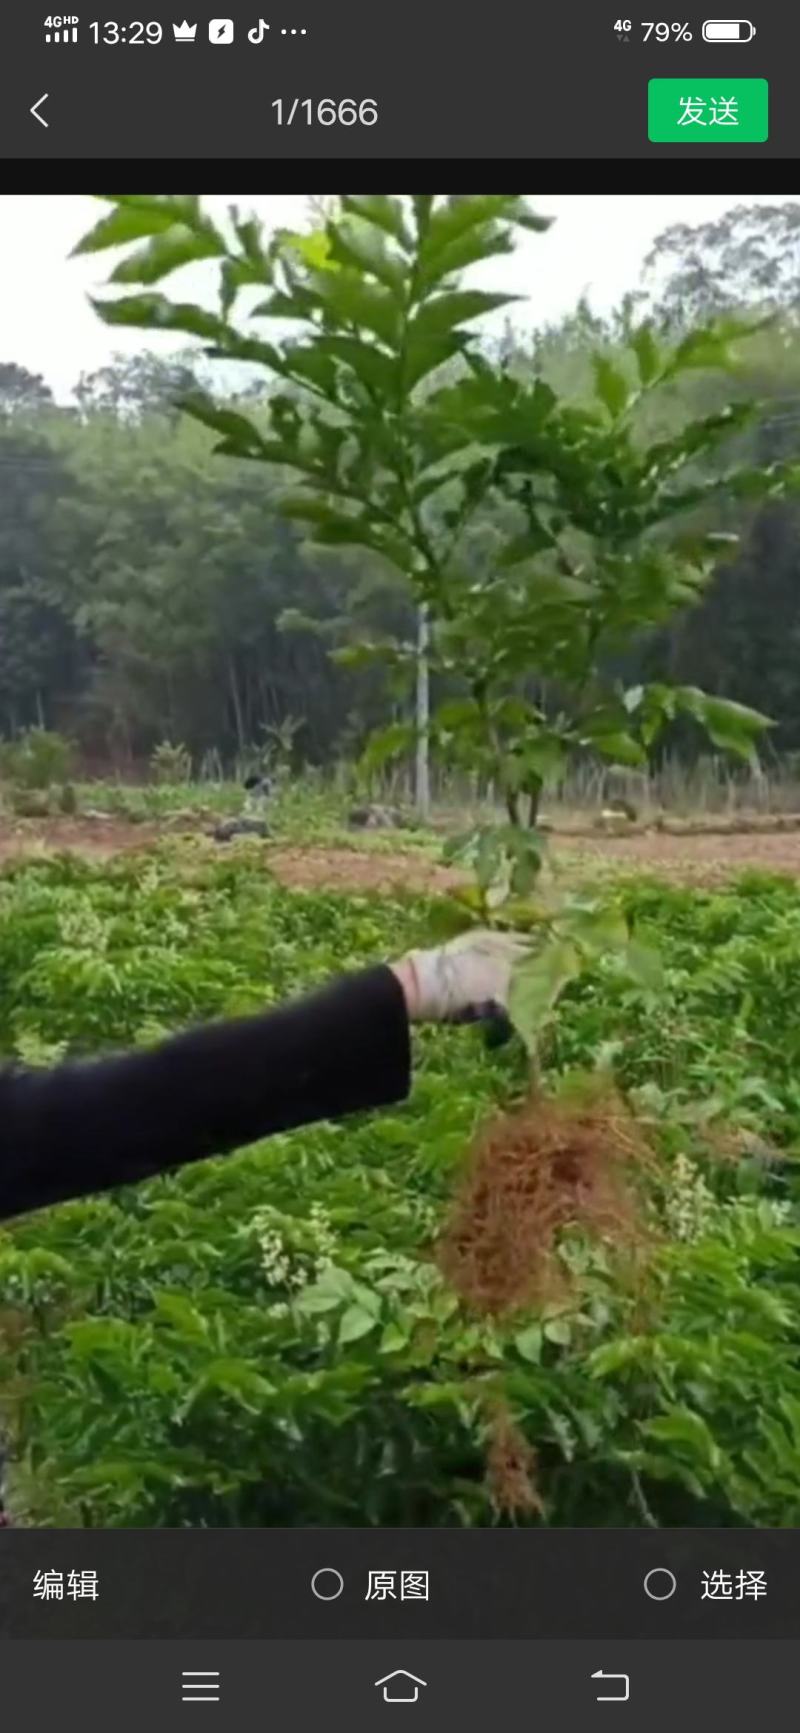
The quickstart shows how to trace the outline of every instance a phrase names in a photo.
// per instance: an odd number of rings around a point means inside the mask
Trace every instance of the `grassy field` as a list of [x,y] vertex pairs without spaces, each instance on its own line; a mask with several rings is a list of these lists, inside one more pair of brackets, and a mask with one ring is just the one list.
[[[562,1254],[576,1282],[572,1298],[497,1322],[472,1317],[439,1274],[430,1251],[476,1129],[495,1104],[513,1102],[525,1085],[522,1049],[488,1052],[475,1030],[417,1032],[412,1099],[397,1110],[300,1131],[137,1188],[26,1218],[0,1235],[0,1326],[3,1422],[10,1449],[6,1498],[16,1522],[112,1525],[253,1524],[795,1524],[800,1521],[800,1245],[794,1153],[800,1138],[800,890],[790,880],[749,876],[724,889],[682,888],[627,874],[625,895],[631,915],[659,942],[667,973],[658,1015],[609,964],[568,991],[546,1056],[549,1088],[576,1069],[604,1069],[627,1092],[659,1155],[649,1206],[661,1236],[642,1285],[622,1281],[605,1245],[568,1235]],[[256,845],[213,857],[203,845],[172,843],[97,863],[69,856],[7,865],[0,881],[0,1046],[5,1055],[47,1065],[64,1055],[152,1041],[195,1020],[254,1010],[424,938],[430,910],[425,896],[286,889]],[[736,1158],[718,1156],[722,1127]]]

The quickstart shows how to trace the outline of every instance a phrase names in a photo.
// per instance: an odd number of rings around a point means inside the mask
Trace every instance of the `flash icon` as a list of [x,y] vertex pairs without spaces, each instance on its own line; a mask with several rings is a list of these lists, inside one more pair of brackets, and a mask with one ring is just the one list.
[[209,41],[216,45],[226,45],[232,43],[234,39],[234,21],[230,19],[212,19],[209,23]]

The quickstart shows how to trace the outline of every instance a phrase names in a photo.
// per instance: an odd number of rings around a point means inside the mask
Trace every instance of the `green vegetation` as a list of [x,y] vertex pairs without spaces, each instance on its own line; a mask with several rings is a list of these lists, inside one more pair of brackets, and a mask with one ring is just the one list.
[[[149,788],[90,785],[94,807],[182,824],[236,809],[244,792],[225,777],[268,766],[279,787],[275,832],[283,841],[335,839],[346,795],[365,792],[368,776],[416,750],[419,813],[427,812],[427,748],[488,810],[446,849],[475,875],[447,904],[288,892],[268,875],[269,851],[234,848],[223,860],[188,842],[99,869],[64,859],[20,866],[0,877],[0,1048],[31,1065],[161,1037],[194,1020],[253,1011],[342,970],[398,952],[445,923],[525,927],[532,951],[511,982],[511,1011],[521,1039],[491,1051],[472,1031],[420,1031],[412,1101],[394,1111],[272,1139],[254,1150],[13,1225],[0,1238],[0,1364],[12,1510],[21,1521],[164,1525],[325,1523],[782,1524],[800,1522],[800,1403],[797,1179],[800,1038],[791,1024],[800,951],[800,895],[793,885],[751,877],[724,893],[687,893],[636,880],[562,895],[538,825],[542,803],[582,774],[663,772],[668,752],[690,763],[710,744],[761,781],[773,697],[782,747],[794,745],[792,631],[797,442],[771,408],[797,369],[797,309],[786,279],[793,223],[776,219],[769,285],[740,270],[732,303],[711,270],[707,307],[687,326],[669,285],[643,321],[631,301],[604,327],[582,308],[561,332],[493,343],[475,324],[516,298],[475,289],[463,276],[549,226],[519,195],[341,196],[307,232],[269,235],[234,208],[218,226],[193,195],[114,195],[78,252],[121,251],[97,310],[106,323],[197,339],[198,350],[161,366],[142,355],[85,383],[75,409],[55,410],[37,380],[0,368],[0,462],[11,476],[0,542],[0,709],[12,738],[1,763],[16,814],[79,811],[89,791],[68,781],[73,736],[89,769],[149,762]],[[526,1097],[533,1069],[550,1096],[597,1072],[627,1094],[656,1154],[645,1185],[653,1242],[644,1268],[571,1225],[559,1245],[573,1296],[492,1322],[471,1315],[440,1274],[432,1250],[471,1139],[487,1111]],[[782,582],[762,691],[740,641],[773,543]],[[217,304],[200,307],[161,290],[162,280],[197,259],[216,262]],[[708,632],[733,579],[746,594],[733,628]],[[735,224],[704,240],[711,258],[737,259]]]
[[[214,454],[259,468],[282,488],[276,500],[281,520],[300,523],[310,543],[364,557],[415,605],[417,643],[358,641],[336,654],[348,667],[388,667],[400,695],[417,691],[413,721],[395,721],[372,739],[365,759],[370,766],[416,750],[418,811],[428,816],[428,753],[491,782],[505,806],[506,822],[474,828],[449,851],[473,864],[478,888],[467,913],[484,925],[498,912],[535,930],[535,948],[513,982],[511,1014],[532,1055],[564,987],[610,945],[642,971],[619,911],[583,901],[534,910],[524,905],[542,870],[542,840],[536,830],[543,796],[582,755],[622,767],[646,768],[670,727],[682,724],[754,766],[768,719],[758,711],[695,686],[620,678],[619,662],[643,638],[701,600],[723,547],[739,539],[706,523],[706,508],[782,498],[800,487],[799,464],[743,465],[730,450],[733,437],[765,419],[757,401],[723,399],[710,415],[680,414],[667,439],[647,426],[687,375],[735,373],[739,346],[764,323],[724,317],[670,342],[647,322],[632,327],[620,362],[594,354],[592,400],[576,407],[537,373],[521,379],[503,359],[485,356],[474,326],[521,297],[474,288],[471,268],[515,251],[520,233],[543,234],[551,225],[520,195],[491,194],[341,195],[312,232],[266,231],[233,206],[220,226],[194,195],[101,195],[106,210],[74,251],[123,253],[108,276],[114,293],[92,303],[107,325],[192,335],[209,363],[247,363],[265,375],[269,397],[263,414],[235,410],[204,389],[180,394],[178,407],[216,436]],[[211,309],[154,289],[190,262],[215,261],[216,305]],[[430,710],[430,677],[458,691]],[[278,745],[289,768],[294,739],[286,716]],[[262,333],[288,321],[292,334],[269,341]],[[548,688],[535,696],[525,689],[533,671]]]
[[[721,894],[634,883],[623,890],[628,916],[658,940],[666,970],[657,1017],[611,957],[566,990],[545,1057],[549,1083],[575,1068],[609,1067],[647,1120],[661,1156],[651,1204],[666,1231],[642,1291],[617,1280],[602,1245],[566,1241],[564,1255],[580,1275],[575,1301],[490,1326],[467,1316],[434,1270],[429,1249],[471,1137],[484,1112],[522,1091],[527,1071],[520,1046],[489,1053],[473,1032],[419,1031],[413,1097],[395,1111],[301,1131],[114,1196],[63,1206],[13,1225],[0,1237],[3,1411],[12,1446],[11,1506],[23,1521],[122,1525],[363,1523],[480,1524],[509,1519],[496,1511],[485,1478],[490,1403],[502,1394],[539,1459],[535,1478],[549,1524],[796,1524],[800,1519],[800,1315],[798,1189],[791,1153],[800,1136],[800,1030],[792,1018],[800,960],[800,892],[792,883],[752,878]],[[35,1063],[130,1042],[149,1042],[189,1021],[250,1010],[420,940],[432,911],[424,902],[301,894],[280,889],[248,847],[213,864],[185,846],[96,869],[72,860],[20,865],[0,880],[0,1037],[4,1051]],[[738,1128],[738,1160],[721,1162],[712,1152],[722,1124]]]
[[[56,405],[40,379],[11,362],[0,364],[0,466],[4,507],[0,538],[0,724],[5,735],[42,720],[76,738],[94,766],[144,764],[162,737],[185,743],[197,768],[208,754],[222,754],[227,770],[291,713],[306,718],[297,754],[315,764],[354,754],[375,725],[409,719],[380,666],[365,672],[330,663],[330,645],[364,635],[402,647],[414,636],[408,591],[376,556],[309,544],[302,527],[279,513],[287,479],[250,462],[220,463],[207,428],[176,414],[175,398],[213,383],[219,401],[268,429],[274,381],[250,364],[210,364],[180,331],[178,357],[143,348],[76,382],[76,403]],[[514,327],[474,328],[477,350],[492,363],[500,355],[522,388],[540,378],[576,411],[596,407],[594,360],[605,360],[604,379],[637,377],[630,344],[635,322],[650,316],[658,343],[674,344],[715,316],[753,320],[770,311],[777,321],[741,347],[734,377],[690,369],[646,408],[646,439],[668,441],[685,422],[715,416],[727,401],[760,400],[764,416],[733,431],[730,452],[737,463],[764,466],[796,455],[800,361],[794,244],[799,208],[789,200],[782,206],[749,206],[710,226],[685,225],[664,235],[644,293],[601,320],[582,307],[549,331],[534,325],[538,275],[552,270],[547,234],[534,240],[535,264],[511,285],[531,294],[531,306],[511,306]],[[702,529],[740,537],[724,547],[700,607],[642,635],[626,656],[625,677],[631,685],[664,678],[728,695],[777,719],[773,747],[798,745],[796,664],[797,506],[772,496],[734,503],[708,498]],[[462,539],[463,563],[478,576],[506,521],[490,501]],[[696,465],[698,484],[720,477],[717,457],[700,453]],[[671,732],[684,760],[693,758],[696,742],[683,722]],[[524,689],[531,701],[547,693],[548,670],[536,669]],[[461,373],[456,355],[433,380],[452,387]],[[459,697],[459,684],[438,678],[432,698]]]

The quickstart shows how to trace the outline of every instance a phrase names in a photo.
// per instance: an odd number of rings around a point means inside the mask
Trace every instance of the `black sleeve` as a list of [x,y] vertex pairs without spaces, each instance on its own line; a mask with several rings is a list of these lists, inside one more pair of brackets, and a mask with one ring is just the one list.
[[203,1158],[237,1149],[275,1132],[397,1102],[407,1096],[410,1086],[410,1037],[404,994],[391,969],[380,966],[338,979],[328,987],[259,1016],[203,1026],[170,1039],[157,1049],[56,1066],[52,1071],[0,1070],[0,1219],[149,1177]]

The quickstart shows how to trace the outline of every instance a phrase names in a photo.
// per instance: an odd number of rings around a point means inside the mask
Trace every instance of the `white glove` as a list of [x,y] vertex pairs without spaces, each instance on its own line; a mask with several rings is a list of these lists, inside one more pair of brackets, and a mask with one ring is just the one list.
[[440,947],[410,952],[394,969],[404,989],[410,1021],[419,1022],[442,1022],[466,1020],[473,1016],[490,1014],[491,1008],[507,1010],[512,969],[528,953],[530,946],[519,935],[479,930],[466,933]]

